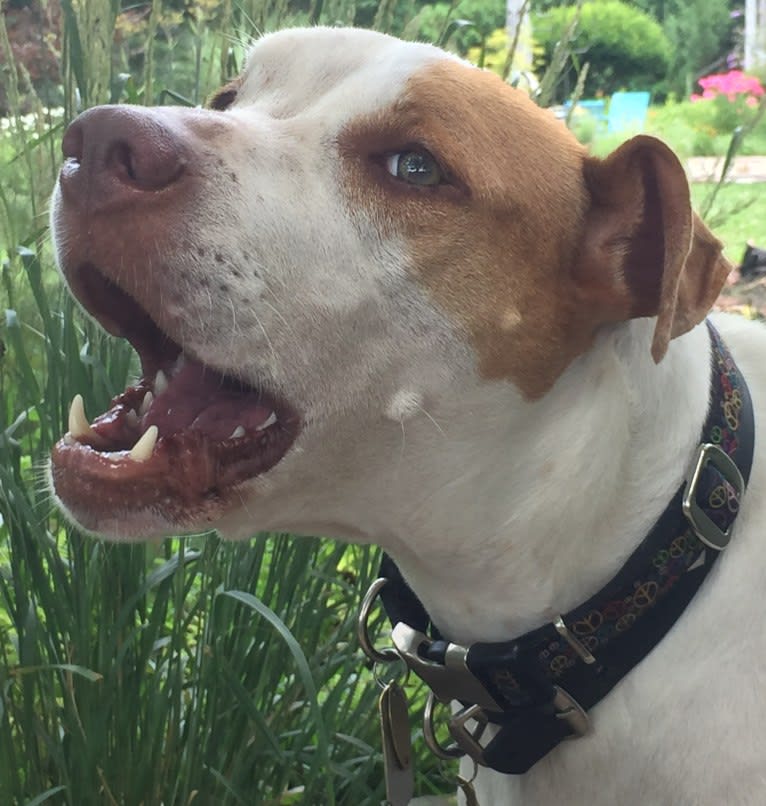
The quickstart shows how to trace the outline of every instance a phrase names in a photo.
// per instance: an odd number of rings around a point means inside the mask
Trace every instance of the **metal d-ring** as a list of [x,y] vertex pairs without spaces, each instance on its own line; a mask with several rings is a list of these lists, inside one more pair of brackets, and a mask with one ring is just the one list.
[[379,650],[374,647],[368,631],[368,623],[373,605],[381,590],[388,582],[387,578],[382,577],[375,580],[371,585],[363,598],[357,622],[357,636],[360,644],[366,656],[375,663],[385,663],[398,660],[401,656],[394,648],[390,647]]
[[437,758],[448,761],[463,757],[466,753],[457,745],[446,747],[441,745],[435,735],[434,720],[434,709],[436,698],[433,692],[429,692],[424,711],[423,724],[423,729],[424,739],[428,747]]

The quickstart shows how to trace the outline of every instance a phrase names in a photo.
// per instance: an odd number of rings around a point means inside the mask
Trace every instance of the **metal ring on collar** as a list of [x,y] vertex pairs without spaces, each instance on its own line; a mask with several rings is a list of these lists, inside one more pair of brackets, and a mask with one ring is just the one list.
[[382,577],[377,579],[372,583],[364,597],[361,606],[357,622],[357,636],[360,644],[366,656],[371,660],[377,663],[391,662],[400,658],[399,653],[391,646],[378,651],[374,646],[368,632],[368,623],[373,605],[381,590],[388,582],[388,578]]
[[441,745],[435,735],[434,720],[434,709],[436,698],[433,692],[429,693],[424,711],[423,724],[423,729],[424,739],[428,747],[435,756],[444,760],[453,760],[461,757],[465,755],[465,751],[460,748],[457,744],[447,747]]

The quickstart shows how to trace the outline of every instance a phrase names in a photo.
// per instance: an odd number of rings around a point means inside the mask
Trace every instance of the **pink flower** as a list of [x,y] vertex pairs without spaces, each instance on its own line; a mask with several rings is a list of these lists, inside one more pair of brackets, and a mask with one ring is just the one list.
[[[714,98],[720,95],[724,95],[731,101],[736,101],[739,96],[744,96],[748,106],[753,105],[752,101],[757,102],[757,98],[763,95],[765,90],[757,78],[745,74],[740,70],[732,70],[726,73],[710,75],[699,79],[699,83],[703,90],[701,98]],[[699,100],[700,96],[696,94],[692,96],[692,100]]]

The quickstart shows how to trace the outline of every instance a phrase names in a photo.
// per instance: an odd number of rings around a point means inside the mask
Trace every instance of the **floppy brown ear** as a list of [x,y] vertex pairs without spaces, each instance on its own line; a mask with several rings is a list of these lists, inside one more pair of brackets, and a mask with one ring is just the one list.
[[657,316],[651,355],[657,363],[665,354],[670,340],[686,332],[702,321],[721,289],[732,266],[721,256],[721,245],[691,209],[689,187],[683,168],[674,154],[662,141],[642,135],[629,140],[604,160],[586,159],[585,182],[591,198],[581,251],[575,269],[575,280],[604,321],[620,321],[634,317]]

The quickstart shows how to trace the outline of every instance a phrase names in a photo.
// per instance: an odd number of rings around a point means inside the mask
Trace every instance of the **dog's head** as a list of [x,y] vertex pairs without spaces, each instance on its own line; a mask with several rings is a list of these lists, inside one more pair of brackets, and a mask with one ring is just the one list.
[[[125,540],[217,525],[234,537],[258,528],[320,529],[353,536],[364,528],[347,515],[352,497],[361,511],[384,466],[395,464],[402,448],[402,423],[464,409],[488,388],[510,388],[521,406],[547,395],[566,368],[589,348],[598,329],[636,317],[658,316],[652,353],[659,361],[671,339],[701,321],[728,271],[717,242],[692,215],[684,171],[667,147],[648,137],[634,138],[603,162],[590,158],[559,121],[497,78],[430,46],[406,43],[369,31],[317,28],[279,32],[255,43],[243,73],[218,93],[207,109],[98,107],[75,120],[64,138],[65,161],[53,199],[52,226],[59,264],[71,290],[108,331],[128,338],[141,356],[143,377],[90,425],[75,405],[68,434],[54,449],[51,470],[54,492],[73,517],[90,530]],[[417,461],[444,462],[437,454]]]

